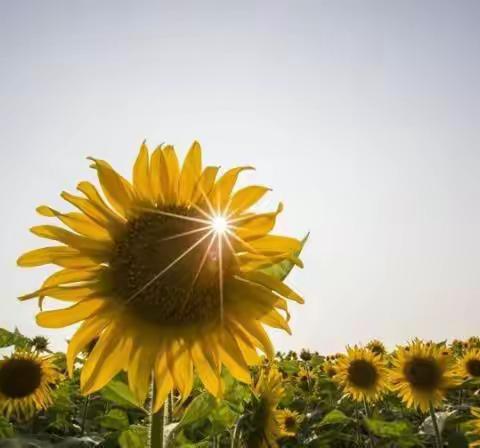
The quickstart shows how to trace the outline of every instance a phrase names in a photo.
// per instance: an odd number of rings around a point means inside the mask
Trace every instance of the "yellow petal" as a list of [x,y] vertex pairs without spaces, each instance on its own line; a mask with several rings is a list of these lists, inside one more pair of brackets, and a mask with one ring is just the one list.
[[181,343],[178,341],[174,341],[169,349],[166,353],[167,357],[167,365],[171,375],[184,401],[189,396],[193,385],[193,367],[189,350],[185,343]]
[[98,176],[104,195],[115,210],[123,217],[127,217],[133,206],[135,197],[133,189],[129,182],[119,174],[105,161],[96,159],[90,158],[94,162],[93,166],[97,171]]
[[219,167],[208,166],[204,170],[201,175],[195,187],[194,192],[192,196],[192,203],[203,202],[209,195],[215,183],[216,176],[219,170]]
[[238,316],[240,318],[236,320],[236,325],[248,335],[249,340],[254,341],[255,345],[263,351],[269,359],[273,359],[274,353],[274,348],[270,339],[262,325],[258,321]]
[[245,219],[238,218],[238,220],[233,223],[235,227],[234,230],[237,236],[243,240],[248,241],[257,238],[263,237],[267,234],[274,228],[278,214],[283,210],[283,205],[279,204],[276,212],[254,215]]
[[163,406],[168,394],[173,388],[173,381],[167,367],[166,357],[165,353],[161,353],[157,359],[155,366],[154,372],[155,388],[155,393],[154,412],[157,412]]
[[163,151],[161,146],[156,148],[151,157],[150,166],[150,183],[154,198],[157,204],[165,202],[165,197],[169,190],[168,171]]
[[69,247],[58,246],[56,247],[48,247],[32,250],[22,255],[17,261],[17,265],[24,267],[34,267],[49,264],[56,264],[60,266],[73,268],[96,267],[101,260],[92,257],[83,255],[78,251]]
[[91,285],[69,286],[58,286],[42,288],[32,293],[19,297],[19,300],[24,301],[36,297],[49,297],[60,300],[69,301],[78,301],[88,297],[99,296],[102,292],[102,288],[97,282]]
[[269,234],[257,239],[256,238],[248,243],[256,250],[265,254],[284,253],[290,252],[291,253],[297,253],[301,250],[302,244],[300,240],[293,238]]
[[149,168],[149,158],[148,149],[144,141],[144,143],[141,146],[138,156],[134,165],[133,172],[133,184],[138,196],[141,200],[151,202],[152,198],[150,183]]
[[282,316],[279,312],[274,309],[261,316],[261,321],[267,325],[271,327],[285,330],[289,334],[291,335],[291,330],[286,320]]
[[191,354],[195,367],[197,373],[206,389],[214,396],[220,396],[222,391],[221,384],[221,380],[218,368],[210,357],[207,357],[200,342],[196,340],[191,349]]
[[76,232],[80,234],[96,240],[107,241],[111,239],[110,235],[106,228],[101,226],[82,213],[78,213],[74,212],[63,214],[47,206],[39,206],[37,211],[40,215],[50,217],[55,217]]
[[259,186],[248,186],[239,190],[232,196],[228,211],[227,212],[229,216],[234,216],[243,212],[258,202],[270,189],[265,187]]
[[128,376],[129,388],[135,396],[139,403],[143,403],[145,401],[149,388],[151,380],[151,376],[155,360],[155,356],[158,350],[158,346],[141,341],[136,341],[132,348],[128,368]]
[[236,341],[228,329],[225,329],[219,336],[220,355],[222,362],[228,369],[235,378],[247,384],[251,382],[251,378],[248,366]]
[[80,251],[90,253],[96,256],[104,255],[108,257],[111,251],[112,246],[112,242],[94,240],[75,234],[59,227],[48,225],[42,225],[38,226],[34,226],[30,230],[32,233],[40,237],[55,240],[64,244],[72,247]]
[[209,196],[210,201],[217,213],[223,213],[228,205],[230,200],[230,196],[237,180],[238,176],[242,171],[246,170],[253,169],[252,167],[238,167],[229,170],[219,179],[213,188]]
[[125,365],[128,358],[132,340],[123,334],[123,329],[115,327],[111,327],[103,332],[82,369],[80,381],[81,383],[81,390],[83,394],[90,394],[104,387]]
[[202,161],[201,148],[198,142],[194,141],[184,161],[178,187],[178,199],[180,203],[185,204],[191,200],[195,185],[200,177],[202,168]]
[[73,374],[74,362],[79,352],[85,348],[90,342],[100,335],[103,330],[111,320],[105,317],[94,316],[92,318],[85,320],[76,332],[68,344],[68,348],[66,356],[67,360],[67,367],[71,377]]
[[37,314],[36,319],[38,325],[47,328],[62,328],[86,319],[108,305],[106,299],[94,298],[90,298],[77,303],[69,308],[46,311],[41,312]]
[[168,145],[163,149],[164,159],[166,164],[166,168],[168,173],[168,189],[165,193],[165,200],[167,204],[176,204],[177,200],[178,185],[179,179],[179,172],[180,174],[178,159],[173,146]]
[[248,280],[262,285],[274,291],[282,296],[295,301],[302,304],[305,302],[302,297],[296,293],[290,288],[287,285],[271,276],[258,271],[253,271],[248,273],[243,274],[242,277]]
[[54,286],[58,286],[62,284],[68,284],[81,282],[94,280],[98,279],[101,275],[102,269],[81,270],[69,269],[63,269],[56,272],[47,278],[43,283],[42,288],[45,288]]

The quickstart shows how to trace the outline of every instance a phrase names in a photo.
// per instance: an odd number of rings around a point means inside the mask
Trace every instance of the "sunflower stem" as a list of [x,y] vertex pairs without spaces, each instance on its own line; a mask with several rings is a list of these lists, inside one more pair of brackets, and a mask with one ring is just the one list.
[[87,395],[84,400],[83,405],[82,413],[81,426],[81,430],[80,434],[81,438],[84,435],[86,427],[86,423],[88,410],[90,399],[90,395]]
[[151,392],[150,401],[150,428],[149,435],[149,448],[163,448],[164,442],[165,411],[165,405],[162,406],[161,409],[156,412],[154,410],[155,405],[156,389],[155,382],[156,381],[152,380]]
[[237,421],[234,428],[231,441],[231,448],[237,448],[241,439],[241,425],[245,416],[246,415],[242,415]]
[[432,422],[435,434],[435,439],[437,448],[441,448],[443,447],[443,443],[441,433],[439,429],[437,420],[435,412],[435,410],[431,401],[429,403],[429,407],[430,415]]

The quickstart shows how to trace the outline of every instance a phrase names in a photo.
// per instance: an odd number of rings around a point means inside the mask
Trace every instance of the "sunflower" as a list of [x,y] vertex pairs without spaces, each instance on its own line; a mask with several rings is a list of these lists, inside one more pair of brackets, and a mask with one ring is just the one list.
[[299,429],[300,423],[300,416],[298,412],[287,409],[282,409],[277,412],[277,421],[279,422],[281,430],[281,435],[284,437],[291,437],[295,436]]
[[250,382],[249,366],[260,362],[257,348],[273,359],[274,349],[263,325],[282,329],[290,333],[286,298],[303,303],[302,298],[281,281],[269,275],[267,268],[286,260],[302,266],[295,254],[300,251],[301,242],[297,239],[271,234],[282,205],[274,212],[257,214],[250,210],[270,189],[262,186],[248,186],[233,192],[239,174],[250,167],[233,168],[217,179],[218,167],[209,166],[203,169],[199,144],[194,142],[181,168],[173,146],[158,147],[151,155],[144,142],[133,168],[133,182],[129,182],[103,160],[91,159],[99,180],[103,196],[91,182],[80,182],[77,187],[82,196],[63,192],[62,197],[79,211],[64,213],[42,205],[36,210],[43,216],[56,218],[71,229],[49,225],[36,226],[30,230],[38,236],[56,241],[59,245],[33,250],[17,259],[20,266],[33,267],[52,263],[63,268],[46,279],[40,289],[19,299],[51,297],[72,304],[67,308],[39,312],[36,322],[42,327],[59,328],[83,322],[70,341],[67,356],[68,368],[72,373],[75,357],[94,339],[99,337],[81,371],[81,389],[84,394],[92,393],[105,385],[121,370],[127,371],[130,386],[139,402],[145,401],[152,374],[157,384],[154,411],[160,408],[170,390],[175,389],[185,398],[190,394],[195,370],[209,392],[217,396],[222,394],[221,368],[225,365],[239,381]]
[[476,379],[480,379],[480,349],[469,349],[457,362],[457,368],[456,372],[459,377],[466,379],[472,378]]
[[246,429],[244,432],[244,439],[245,443],[248,448],[278,448],[277,440],[284,436],[281,418],[281,411],[278,410],[278,405],[284,393],[284,389],[282,383],[282,375],[275,366],[270,368],[262,370],[253,390],[253,410],[250,414],[249,419],[246,423]]
[[366,346],[366,348],[373,352],[375,354],[380,355],[382,356],[386,354],[386,350],[385,346],[380,340],[374,339],[373,338]]
[[435,407],[441,403],[447,390],[457,384],[456,376],[451,368],[453,360],[449,351],[442,347],[429,343],[425,343],[419,340],[415,340],[405,347],[398,347],[392,359],[393,366],[390,377],[392,385],[392,390],[398,394],[407,407],[418,407],[422,412],[427,412],[431,405]]
[[335,361],[329,359],[324,361],[321,368],[325,375],[329,377],[330,378],[334,378],[337,372],[337,369]]
[[344,390],[350,397],[356,401],[376,401],[386,391],[388,374],[386,365],[383,359],[366,348],[356,347],[347,347],[347,352],[346,356],[340,357],[336,363],[336,373],[333,378],[338,383],[342,386]]
[[312,374],[311,373],[308,369],[302,366],[301,366],[298,371],[297,375],[296,375],[299,382],[303,384],[309,383],[312,378]]
[[9,356],[3,358],[0,362],[0,411],[8,418],[13,417],[19,420],[26,420],[32,417],[38,410],[45,409],[52,404],[51,385],[59,381],[60,375],[52,362],[51,356],[41,356],[34,352],[30,351],[15,351]]

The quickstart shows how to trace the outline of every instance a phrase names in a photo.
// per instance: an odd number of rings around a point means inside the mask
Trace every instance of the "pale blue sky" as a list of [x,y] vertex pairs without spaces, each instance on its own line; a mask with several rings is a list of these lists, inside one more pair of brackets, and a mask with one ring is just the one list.
[[262,206],[271,208],[281,199],[286,207],[278,229],[300,237],[311,230],[311,239],[304,253],[305,269],[294,274],[290,281],[306,298],[305,306],[292,305],[292,338],[272,332],[280,349],[308,347],[328,352],[377,336],[392,345],[414,336],[437,339],[463,337],[479,333],[480,297],[480,129],[480,2],[474,1],[214,1],[96,1],[0,0],[0,125],[2,170],[0,199],[2,225],[0,325],[19,328],[29,334],[48,333],[59,347],[70,332],[46,332],[34,326],[34,303],[17,303],[15,297],[38,286],[46,270],[24,270],[14,264],[18,254],[41,243],[26,230],[41,221],[34,213],[35,206],[44,203],[61,206],[60,190],[73,190],[80,179],[94,179],[85,157],[92,155],[106,159],[127,175],[141,141],[173,143],[183,155],[193,138],[201,141],[206,162],[227,167],[239,164],[255,164],[258,172],[245,175],[245,181],[262,182],[275,189]]

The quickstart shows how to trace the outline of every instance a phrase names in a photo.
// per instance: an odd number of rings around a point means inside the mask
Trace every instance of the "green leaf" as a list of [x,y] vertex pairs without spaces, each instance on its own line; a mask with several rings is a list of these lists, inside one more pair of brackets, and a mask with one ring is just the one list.
[[143,409],[141,405],[136,400],[136,399],[130,390],[127,384],[120,380],[114,379],[109,383],[101,390],[101,394],[104,399],[111,401],[116,404],[123,407],[130,408],[136,408]]
[[7,419],[2,416],[0,416],[0,439],[2,439],[14,437],[15,432],[13,426]]
[[131,425],[128,429],[124,430],[120,435],[118,439],[118,442],[121,448],[143,448],[147,446],[148,439],[147,428],[143,426],[139,425]]
[[[262,272],[275,278],[283,281],[289,274],[294,267],[294,263],[289,260],[284,260],[284,261],[274,264],[262,270]],[[299,257],[302,251],[304,246],[308,239],[309,233],[303,238],[301,243],[301,247],[299,251],[294,254],[297,257]]]
[[15,346],[15,348],[25,348],[31,345],[30,339],[24,336],[16,327],[13,333],[3,328],[0,328],[0,348],[3,348],[11,346]]
[[447,439],[448,445],[449,448],[468,448],[469,444],[468,440],[464,434],[459,432],[454,432],[449,435]]
[[123,430],[129,427],[129,421],[128,416],[124,410],[118,409],[112,409],[105,415],[101,416],[98,418],[100,425],[104,428],[112,430]]
[[207,418],[216,406],[216,399],[211,395],[205,392],[204,392],[193,399],[187,408],[182,418],[179,423],[180,426],[184,426],[205,418]]
[[389,422],[381,420],[375,419],[364,419],[365,423],[368,430],[375,435],[379,437],[386,438],[395,438],[395,439],[407,436],[408,435],[412,435],[412,429],[409,423],[405,421],[399,421]]
[[323,426],[333,424],[343,424],[349,422],[351,419],[347,416],[341,411],[337,409],[334,409],[324,416],[324,418],[320,421],[319,426]]

